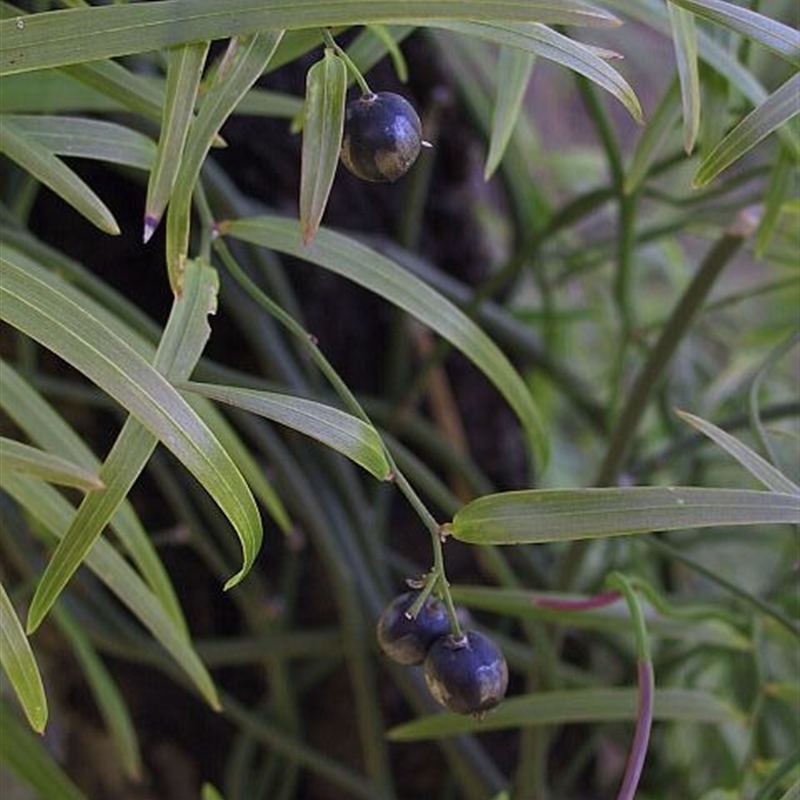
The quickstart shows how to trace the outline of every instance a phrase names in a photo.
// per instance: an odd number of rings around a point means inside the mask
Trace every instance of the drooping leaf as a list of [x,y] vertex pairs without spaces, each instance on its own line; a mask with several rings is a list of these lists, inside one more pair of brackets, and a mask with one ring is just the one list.
[[800,524],[800,496],[794,494],[732,489],[712,489],[689,487],[614,487],[606,488],[513,491],[480,497],[464,506],[444,529],[457,539],[475,544],[500,544],[535,543],[627,535],[647,532],[709,527],[779,523]]
[[149,177],[145,207],[144,242],[149,241],[155,231],[170,197],[180,165],[183,151],[196,104],[198,91],[210,42],[198,42],[173,48],[167,54],[168,63],[165,95],[160,133],[154,165]]
[[[603,689],[578,689],[543,692],[506,699],[495,709],[480,719],[448,712],[419,718],[392,728],[387,734],[390,741],[414,741],[443,738],[460,734],[519,727],[632,720],[636,718],[638,694],[635,688],[607,688]],[[743,715],[706,691],[665,688],[657,691],[655,695],[654,719],[713,724],[743,722]]]
[[44,271],[34,275],[30,268],[24,269],[4,258],[0,260],[0,314],[7,322],[57,354],[99,386],[131,413],[163,443],[205,487],[232,523],[243,546],[243,569],[228,582],[229,587],[239,581],[248,570],[259,548],[262,535],[261,522],[254,500],[238,469],[202,420],[161,374],[99,319],[87,312],[68,285]]
[[795,73],[761,104],[737,124],[702,161],[694,177],[693,183],[697,188],[708,184],[724,170],[747,153],[771,133],[781,127],[800,112],[800,104],[797,99],[800,94],[800,73]]
[[48,149],[37,141],[29,138],[15,123],[13,116],[3,115],[0,119],[0,151],[50,189],[97,227],[107,233],[117,235],[120,231],[115,219],[109,209],[91,188],[71,169]]
[[41,677],[36,660],[24,630],[4,586],[0,582],[0,663],[19,701],[32,729],[39,733],[44,731],[48,716],[48,705]]
[[7,437],[0,437],[0,469],[13,471],[60,485],[69,486],[89,491],[103,488],[104,484],[96,473],[91,472],[63,458]]
[[317,0],[299,0],[289,3],[272,0],[227,0],[223,5],[216,0],[174,0],[168,3],[149,3],[61,10],[11,18],[0,22],[0,75],[151,51],[188,42],[221,39],[266,30],[347,26],[367,22],[422,23],[449,18],[483,20],[505,19],[569,25],[614,25],[618,20],[606,12],[578,0],[531,0],[521,3],[517,0],[407,0],[403,3],[377,3],[372,0],[352,0],[346,3],[322,3]]
[[501,47],[497,67],[496,90],[489,147],[484,173],[484,178],[488,180],[495,171],[501,162],[521,109],[535,61],[535,54],[506,45]]
[[524,382],[505,356],[486,334],[462,312],[432,288],[391,260],[346,236],[321,228],[312,244],[303,246],[298,236],[295,221],[274,216],[264,216],[219,224],[220,233],[273,249],[319,265],[364,286],[414,316],[437,332],[474,362],[495,385],[516,412],[528,435],[532,448],[542,464],[547,462],[547,436],[537,408]]
[[295,396],[228,386],[219,386],[190,382],[181,387],[205,397],[237,407],[272,420],[305,434],[343,454],[381,480],[390,478],[391,468],[386,458],[384,447],[376,430],[355,416],[318,402]]
[[348,71],[344,61],[330,49],[326,49],[322,60],[313,65],[307,75],[302,145],[299,212],[303,241],[306,245],[312,240],[320,224],[333,183],[339,160],[343,130]]
[[608,51],[602,51],[572,39],[544,25],[535,23],[461,22],[448,20],[438,23],[439,27],[458,33],[487,39],[505,46],[518,48],[559,64],[582,75],[614,96],[629,112],[635,120],[642,122],[642,109],[634,91],[621,74],[606,62],[612,54]]

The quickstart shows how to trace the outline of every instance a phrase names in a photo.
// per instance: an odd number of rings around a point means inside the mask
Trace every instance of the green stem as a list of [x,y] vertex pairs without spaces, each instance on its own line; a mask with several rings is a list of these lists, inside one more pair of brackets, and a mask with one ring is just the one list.
[[[303,342],[308,349],[314,362],[329,382],[349,411],[374,429],[372,422],[355,396],[319,348],[311,335],[277,304],[264,294],[242,269],[223,240],[218,238],[215,242],[215,248],[224,264],[234,278],[253,300]],[[458,621],[445,570],[441,536],[441,527],[429,511],[396,463],[385,443],[381,440],[397,486],[430,532],[433,552],[433,572],[437,577],[438,587],[447,608],[453,634],[459,638],[463,635]]]
[[324,28],[322,31],[322,36],[326,46],[333,50],[344,62],[350,72],[358,83],[363,95],[372,95],[373,93],[363,75],[344,49],[339,46],[328,29]]

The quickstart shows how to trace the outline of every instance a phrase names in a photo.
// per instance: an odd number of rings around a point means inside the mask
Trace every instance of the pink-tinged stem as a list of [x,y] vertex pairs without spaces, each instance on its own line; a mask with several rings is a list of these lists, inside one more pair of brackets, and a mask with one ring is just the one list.
[[568,611],[575,611],[590,610],[612,604],[621,598],[621,593],[616,590],[607,590],[589,598],[583,599],[570,599],[538,598],[533,601],[533,605],[540,607]]
[[654,675],[651,660],[639,660],[638,664],[639,702],[637,723],[623,781],[618,795],[617,800],[633,800],[636,792],[647,752],[653,716],[654,692]]

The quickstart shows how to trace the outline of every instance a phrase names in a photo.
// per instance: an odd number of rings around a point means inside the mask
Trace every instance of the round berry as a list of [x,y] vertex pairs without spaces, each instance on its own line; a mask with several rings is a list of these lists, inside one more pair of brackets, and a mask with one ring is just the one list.
[[417,616],[413,619],[406,614],[417,598],[419,593],[407,592],[395,598],[387,607],[380,616],[377,627],[377,637],[382,650],[395,662],[405,665],[421,664],[433,642],[450,632],[449,619],[445,605],[435,597],[429,596],[423,604]]
[[363,180],[374,182],[393,182],[406,173],[417,159],[422,145],[422,131],[420,119],[412,105],[398,94],[387,92],[365,94],[347,104],[341,153],[341,160],[352,173]]
[[434,699],[443,706],[454,712],[479,716],[499,703],[505,695],[508,683],[508,666],[502,651],[490,638],[478,632],[470,631],[460,638],[449,635],[438,640],[432,645],[424,661],[424,672],[427,685]]

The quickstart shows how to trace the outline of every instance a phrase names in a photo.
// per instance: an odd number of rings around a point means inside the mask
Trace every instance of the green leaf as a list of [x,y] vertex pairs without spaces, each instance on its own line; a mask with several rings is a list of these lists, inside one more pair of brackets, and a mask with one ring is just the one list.
[[679,82],[675,79],[669,87],[642,131],[637,145],[626,172],[624,190],[626,194],[632,194],[639,189],[646,178],[652,165],[665,149],[672,139],[675,127],[680,115],[680,105],[678,101],[679,89]]
[[100,229],[113,235],[120,234],[119,227],[110,211],[96,194],[80,177],[49,150],[38,142],[29,138],[15,123],[13,117],[3,116],[0,119],[0,151],[50,189]]
[[606,12],[575,0],[528,0],[522,3],[517,0],[407,0],[401,4],[371,0],[321,3],[317,0],[227,0],[223,5],[217,0],[173,0],[167,2],[106,6],[55,11],[11,18],[0,22],[0,75],[152,51],[188,42],[221,39],[270,29],[335,27],[375,22],[424,23],[450,18],[485,20],[505,19],[571,25],[614,25],[618,20]]
[[[624,605],[615,604],[589,610],[572,610],[548,605],[548,601],[567,601],[583,599],[575,595],[481,586],[464,586],[454,585],[451,590],[454,600],[470,608],[505,616],[518,616],[543,622],[550,622],[567,627],[629,635],[631,628],[630,614]],[[646,610],[647,630],[652,636],[686,643],[692,646],[710,646],[742,651],[753,650],[752,642],[726,621],[706,618],[667,616],[647,605]],[[693,611],[691,606],[681,605],[680,611],[686,613]]]
[[161,126],[155,161],[149,178],[145,208],[144,242],[149,241],[156,229],[171,195],[180,164],[189,128],[193,118],[199,88],[210,42],[199,42],[171,49],[167,55],[168,65],[167,70],[166,89]]
[[191,382],[180,387],[205,397],[237,407],[279,423],[311,437],[346,456],[380,480],[387,480],[391,473],[390,464],[386,458],[383,444],[376,430],[355,416],[318,402],[294,396],[263,391]]
[[214,785],[206,782],[201,786],[201,800],[225,800],[224,796],[219,791]]
[[299,211],[303,240],[306,245],[312,240],[320,224],[333,183],[339,160],[343,132],[348,70],[344,62],[330,49],[326,49],[323,59],[312,66],[307,75],[302,147]]
[[34,790],[36,796],[42,798],[56,798],[60,800],[87,800],[86,797],[57,764],[50,751],[40,738],[35,736],[18,721],[10,707],[0,699],[0,762],[11,772]]
[[680,82],[683,111],[684,148],[687,153],[693,152],[700,125],[700,110],[701,106],[697,43],[694,15],[670,2],[668,6],[672,31],[672,38]]
[[173,292],[180,293],[183,282],[189,243],[191,201],[204,161],[221,127],[235,109],[241,99],[261,75],[274,54],[282,36],[282,31],[270,31],[229,43],[228,54],[230,58],[223,71],[216,74],[214,83],[204,98],[188,135],[179,171],[175,181],[167,219],[167,258],[170,281]]
[[100,320],[88,313],[67,285],[53,276],[44,273],[35,275],[6,259],[0,259],[0,314],[12,325],[61,357],[99,386],[132,414],[172,452],[209,492],[234,526],[243,548],[243,567],[226,585],[226,589],[236,584],[248,571],[260,546],[262,530],[257,508],[251,494],[238,469],[202,420],[161,374],[130,346]]
[[488,180],[500,164],[511,137],[521,109],[535,61],[535,54],[505,45],[501,46],[497,68],[496,92],[489,147],[484,173],[484,179]]
[[153,141],[137,131],[118,124],[99,120],[61,116],[31,115],[15,115],[12,122],[22,135],[56,155],[91,159],[134,167],[145,170],[149,169],[153,163],[155,148]]
[[780,493],[800,495],[800,487],[788,478],[765,459],[742,442],[710,422],[684,411],[676,410],[677,416],[708,437],[729,454],[759,481],[772,491]]
[[627,487],[550,490],[522,490],[483,496],[465,505],[444,529],[457,539],[474,544],[501,544],[536,543],[626,535],[649,532],[706,527],[781,523],[800,524],[800,495],[746,490],[685,487]]
[[92,696],[114,742],[124,773],[133,780],[141,780],[143,776],[141,754],[130,712],[120,691],[105,664],[94,648],[83,626],[62,608],[56,608],[53,613],[59,629],[68,641],[71,649],[71,653],[79,664]]
[[[211,677],[182,629],[167,615],[160,602],[120,554],[101,537],[90,550],[84,563],[97,577],[131,612],[165,649],[192,682],[202,697],[216,710],[221,706]],[[75,514],[75,508],[55,489],[49,485],[16,475],[0,474],[0,483],[5,491],[58,539],[62,538]]]
[[527,23],[453,22],[448,20],[437,23],[439,27],[458,33],[484,38],[502,45],[518,48],[559,64],[582,75],[610,93],[624,105],[637,122],[641,122],[643,118],[641,106],[635,92],[621,75],[607,63],[606,59],[615,55],[581,43],[543,25]]
[[53,483],[78,488],[87,491],[103,488],[104,484],[97,474],[58,456],[6,437],[0,437],[0,470],[10,470]]
[[6,76],[3,80],[0,95],[0,113],[28,113],[51,114],[61,112],[71,112],[76,110],[98,112],[118,111],[125,107],[116,101],[68,76],[65,72],[53,70],[44,72],[26,73]]
[[428,285],[389,259],[348,237],[322,228],[318,232],[313,243],[307,246],[301,244],[295,221],[275,216],[264,216],[222,223],[219,227],[220,233],[276,250],[319,265],[345,277],[381,296],[429,326],[474,362],[495,385],[516,412],[525,429],[534,452],[543,465],[547,459],[547,436],[537,408],[526,385],[505,356],[489,337],[462,312]]
[[[164,91],[163,82],[137,73],[114,61],[100,61],[89,63],[78,63],[62,67],[59,72],[93,89],[122,107],[151,119],[160,121],[164,102]],[[43,76],[49,74],[45,72],[38,75]]]
[[795,73],[760,105],[737,124],[702,161],[693,179],[693,186],[700,187],[707,185],[724,170],[753,148],[768,135],[785,124],[800,112],[800,104],[797,99],[800,94],[800,73]]
[[670,2],[706,19],[724,26],[759,44],[764,46],[796,66],[800,66],[800,34],[797,30],[770,17],[741,6],[722,0],[670,0]]
[[[480,719],[448,712],[424,717],[391,728],[386,736],[392,741],[414,741],[443,738],[460,734],[532,726],[625,721],[637,719],[638,690],[633,688],[608,688],[604,689],[580,689],[543,692],[506,699],[496,708]],[[742,715],[710,693],[702,691],[666,688],[655,692],[654,719],[698,723],[718,724],[743,723]]]
[[259,116],[271,118],[283,118],[291,120],[301,114],[303,109],[303,101],[298,97],[285,93],[254,87],[248,91],[235,109],[235,113],[241,115]]
[[[6,363],[0,359],[0,406],[10,418],[31,440],[46,449],[78,464],[88,471],[97,474],[102,465],[85,443],[48,403]],[[117,510],[110,522],[112,528],[129,553],[146,581],[176,625],[188,640],[188,630],[172,584],[150,538],[129,503],[125,501]]]
[[30,725],[37,733],[42,733],[46,726],[48,715],[47,700],[38,666],[26,635],[10,599],[2,583],[0,583],[0,663],[24,711]]
[[764,259],[773,236],[777,232],[783,212],[790,210],[795,176],[795,161],[785,146],[781,146],[777,157],[772,165],[770,178],[764,200],[764,208],[756,238],[755,254],[757,258]]

